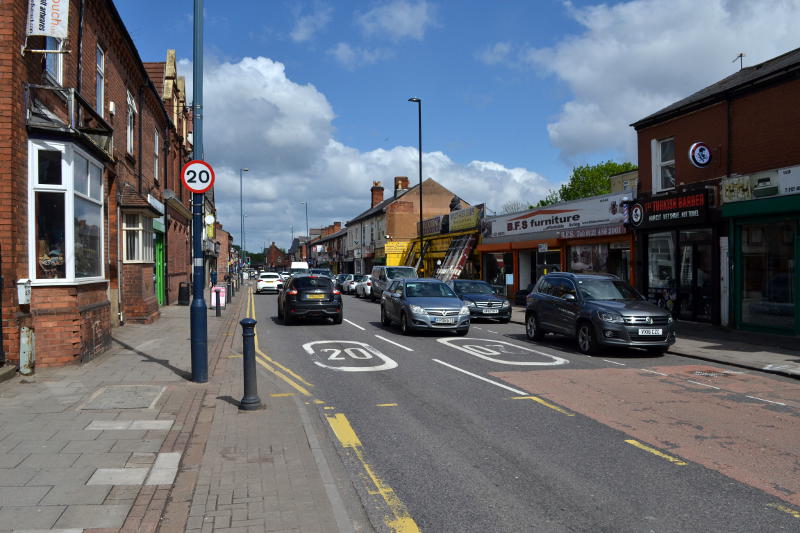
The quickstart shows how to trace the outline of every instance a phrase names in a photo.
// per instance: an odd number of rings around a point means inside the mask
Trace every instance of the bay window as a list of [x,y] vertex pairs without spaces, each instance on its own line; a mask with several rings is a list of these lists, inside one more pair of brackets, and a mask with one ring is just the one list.
[[40,284],[56,284],[103,280],[104,275],[103,246],[103,199],[102,166],[88,154],[69,143],[29,141],[29,205],[34,206],[29,211],[29,277]]

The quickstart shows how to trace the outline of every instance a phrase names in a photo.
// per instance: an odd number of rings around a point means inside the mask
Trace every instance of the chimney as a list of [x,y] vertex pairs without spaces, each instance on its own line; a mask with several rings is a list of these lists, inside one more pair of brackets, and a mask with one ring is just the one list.
[[384,189],[381,185],[381,181],[373,181],[373,185],[371,188],[371,207],[374,207],[379,204],[383,201]]
[[398,192],[409,188],[409,181],[408,177],[403,176],[399,176],[394,178],[394,195],[397,196]]
[[334,222],[333,227],[333,232],[335,232],[341,230],[341,222]]

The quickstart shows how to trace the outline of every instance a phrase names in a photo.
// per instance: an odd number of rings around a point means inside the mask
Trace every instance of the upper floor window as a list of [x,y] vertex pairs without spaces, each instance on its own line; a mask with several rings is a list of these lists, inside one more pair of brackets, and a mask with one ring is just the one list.
[[675,156],[674,137],[669,139],[653,140],[652,148],[653,170],[653,192],[657,192],[674,189],[676,184],[675,175]]
[[51,80],[59,85],[63,85],[63,54],[59,52],[62,50],[63,40],[51,37],[45,37],[45,49],[58,51],[58,53],[45,53],[45,70],[47,75]]
[[159,179],[159,160],[160,144],[160,140],[158,130],[154,130],[153,158],[154,167],[153,172],[154,179],[157,183]]
[[98,45],[96,49],[96,105],[95,110],[102,118],[104,115],[104,76],[105,54],[102,48]]
[[131,92],[127,90],[127,154],[134,155],[134,142],[135,120],[137,109],[135,100]]

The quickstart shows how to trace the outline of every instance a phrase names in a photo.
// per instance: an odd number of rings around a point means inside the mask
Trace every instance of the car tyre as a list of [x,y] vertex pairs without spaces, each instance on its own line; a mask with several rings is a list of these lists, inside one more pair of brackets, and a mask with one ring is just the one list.
[[278,306],[277,311],[278,318],[282,320],[283,318],[283,314],[282,307]]
[[529,340],[536,341],[542,341],[545,332],[539,327],[538,320],[535,314],[531,313],[526,318],[526,335]]
[[401,332],[404,335],[411,335],[412,329],[407,314],[403,313],[400,318],[400,322]]
[[391,320],[386,313],[383,305],[381,305],[381,322],[383,326],[388,327],[391,325]]
[[508,318],[504,318],[499,320],[500,323],[502,324],[506,324],[510,322],[511,318],[510,317]]
[[290,315],[285,308],[284,308],[282,312],[283,317],[283,321],[285,325],[291,325],[293,321],[293,317],[290,316]]
[[469,328],[465,328],[467,329],[456,330],[456,335],[461,336],[466,336],[469,332]]
[[580,352],[586,355],[591,355],[596,354],[599,350],[599,345],[596,339],[594,328],[591,323],[584,321],[578,325],[577,338],[577,344]]
[[655,356],[660,356],[664,354],[668,351],[668,347],[664,346],[660,346],[656,347],[650,347],[646,349],[648,355]]
[[339,325],[337,324],[341,324],[343,321],[343,314],[341,311],[340,313],[333,317],[333,323]]

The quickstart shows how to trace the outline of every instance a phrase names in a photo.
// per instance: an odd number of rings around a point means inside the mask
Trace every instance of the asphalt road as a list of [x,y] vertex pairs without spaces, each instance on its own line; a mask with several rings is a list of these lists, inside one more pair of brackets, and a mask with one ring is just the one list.
[[671,355],[652,357],[635,350],[617,350],[592,357],[579,354],[570,340],[549,336],[541,343],[528,342],[522,325],[474,321],[468,336],[423,333],[407,337],[379,323],[379,305],[344,295],[345,321],[341,326],[322,321],[285,326],[277,319],[275,295],[253,296],[261,359],[287,383],[287,389],[305,400],[325,421],[374,526],[379,530],[445,532],[607,531],[612,532],[800,531],[800,386],[797,381]]

